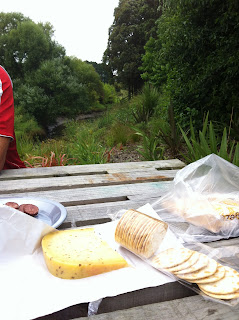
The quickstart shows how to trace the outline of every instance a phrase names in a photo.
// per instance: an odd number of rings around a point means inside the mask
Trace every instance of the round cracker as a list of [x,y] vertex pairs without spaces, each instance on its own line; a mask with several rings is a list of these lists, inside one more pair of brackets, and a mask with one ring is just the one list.
[[140,226],[142,222],[142,218],[141,215],[137,212],[135,217],[129,229],[128,228],[128,233],[126,237],[126,242],[129,243],[130,243],[133,238],[134,238],[139,225],[140,223]]
[[145,245],[145,249],[144,247],[145,253],[144,251],[144,256],[148,258],[152,256],[159,248],[164,239],[168,229],[168,225],[166,223],[159,221],[156,226],[155,230],[151,233],[149,239],[148,237],[147,242]]
[[199,254],[198,256],[197,252],[193,252],[193,253],[189,259],[181,264],[174,267],[164,269],[169,272],[174,272],[186,269],[188,268],[197,262],[199,258]]
[[201,289],[202,292],[207,295],[214,298],[224,300],[229,300],[239,298],[239,291],[233,292],[235,293],[225,294],[217,294],[209,293]]
[[[181,278],[182,278],[181,276],[185,275],[187,272],[187,274],[192,273],[201,269],[208,265],[209,258],[205,255],[201,253],[197,252],[194,254],[198,254],[199,256],[199,258],[196,263],[189,267],[189,268],[182,270],[174,272],[174,274]],[[216,269],[215,270],[216,272]]]
[[121,234],[123,226],[125,214],[120,218],[120,219],[117,224],[115,231],[115,241],[119,242],[121,238]]
[[239,291],[239,273],[235,270],[229,267],[225,266],[226,272],[225,276],[222,279],[212,283],[201,284],[197,284],[202,291],[207,291],[205,292],[215,294],[217,295],[221,294],[222,295],[226,295]]
[[125,243],[125,239],[124,235],[125,229],[127,225],[130,220],[132,221],[135,216],[137,216],[137,214],[138,212],[132,209],[131,209],[127,211],[126,211],[122,216],[119,221],[116,227],[115,234],[115,240],[120,243],[122,244]]
[[[178,275],[178,277],[187,281],[193,282],[197,282],[198,279],[201,279],[211,275],[215,274],[215,273],[217,269],[217,262],[214,260],[207,257],[208,258],[208,262],[206,266],[194,272],[190,273],[186,273],[183,275]],[[200,262],[200,257],[199,260]]]
[[147,224],[147,228],[146,226],[142,233],[142,237],[140,237],[140,239],[137,245],[137,250],[140,251],[144,252],[144,246],[146,242],[147,244],[147,239],[151,236],[155,229],[156,229],[157,225],[153,220],[152,222],[148,223]]
[[149,221],[142,215],[141,217],[140,215],[140,220],[139,220],[137,225],[134,231],[133,237],[131,239],[131,243],[130,241],[129,246],[136,250],[137,250],[139,243],[146,237],[147,233],[147,231],[145,230],[149,229],[149,224],[150,226],[152,222],[150,219]]
[[127,235],[125,241],[128,244],[130,244],[131,241],[135,235],[136,229],[137,231],[137,226],[141,220],[141,216],[139,212],[135,211],[135,217],[131,224],[131,225],[127,231]]
[[143,233],[146,226],[145,222],[140,215],[136,221],[135,220],[134,228],[132,228],[131,233],[131,235],[128,235],[128,238],[127,243],[129,247],[130,248],[136,250],[137,245],[140,240],[140,235],[141,237]]
[[155,219],[147,216],[133,209],[128,211],[122,216],[122,220],[117,230],[115,240],[128,249],[137,254],[139,254],[138,250],[139,244],[143,241],[150,231],[151,226],[155,223]]
[[189,249],[182,247],[184,248],[170,248],[166,250],[161,252],[154,257],[153,261],[152,261],[155,266],[155,267],[162,268],[162,269],[169,268],[179,265],[183,263],[189,259],[193,253],[193,251]]
[[121,237],[121,241],[122,241],[127,244],[127,239],[129,232],[130,227],[133,225],[135,219],[138,215],[138,213],[134,210],[129,210],[125,216],[124,223],[122,227]]
[[225,267],[219,264],[218,264],[216,272],[212,275],[208,277],[196,280],[195,282],[198,284],[201,284],[215,282],[221,280],[223,278],[224,278],[226,271]]
[[[157,232],[158,228],[158,223],[154,223],[148,231],[146,236],[144,240],[140,245],[138,249],[144,256],[147,255],[147,257],[152,250],[149,248],[152,248],[152,243],[154,236],[155,232]],[[151,256],[153,254],[152,252]]]

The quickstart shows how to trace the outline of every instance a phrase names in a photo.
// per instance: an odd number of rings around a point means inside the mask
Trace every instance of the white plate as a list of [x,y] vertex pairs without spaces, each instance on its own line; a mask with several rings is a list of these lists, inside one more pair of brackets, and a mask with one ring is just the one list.
[[67,212],[64,206],[57,202],[46,199],[29,197],[15,197],[1,198],[0,196],[0,204],[3,205],[8,202],[15,202],[19,204],[19,205],[24,204],[31,204],[35,205],[39,208],[39,212],[37,216],[36,215],[36,219],[39,219],[43,221],[47,224],[55,228],[59,227],[63,222],[67,216]]

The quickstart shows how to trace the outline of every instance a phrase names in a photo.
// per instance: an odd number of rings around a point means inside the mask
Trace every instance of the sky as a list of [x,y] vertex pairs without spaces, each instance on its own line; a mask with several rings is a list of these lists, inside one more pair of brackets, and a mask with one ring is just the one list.
[[104,51],[107,47],[108,35],[108,28],[112,25],[114,18],[114,9],[118,6],[119,0],[40,0],[9,0],[3,2],[1,6],[0,12],[19,12],[33,20],[35,23],[42,22],[49,22],[53,25],[54,33],[54,40],[64,47],[68,56],[74,56],[84,61],[86,60],[101,63]]

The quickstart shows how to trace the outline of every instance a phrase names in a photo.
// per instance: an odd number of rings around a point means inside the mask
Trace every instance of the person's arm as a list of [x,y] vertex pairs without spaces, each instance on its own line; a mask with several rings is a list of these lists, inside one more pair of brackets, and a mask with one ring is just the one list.
[[0,171],[2,170],[5,162],[7,152],[9,144],[11,140],[9,137],[6,137],[0,136]]
[[0,65],[0,172],[3,168],[6,160],[7,153],[9,146],[9,144],[14,137],[14,102],[13,95],[12,82],[8,74],[4,68]]

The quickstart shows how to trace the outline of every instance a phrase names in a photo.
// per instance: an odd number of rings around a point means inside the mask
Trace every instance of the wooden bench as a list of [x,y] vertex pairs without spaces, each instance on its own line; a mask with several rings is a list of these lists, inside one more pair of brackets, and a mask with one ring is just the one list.
[[[147,203],[153,203],[168,191],[178,170],[184,167],[184,163],[177,159],[167,160],[122,163],[113,163],[94,165],[82,165],[14,170],[1,171],[0,176],[1,189],[0,198],[6,198],[10,196],[39,197],[57,201],[64,205],[67,210],[67,217],[59,229],[63,229],[103,223],[111,221],[114,214],[123,209],[136,209]],[[148,288],[112,297],[104,298],[99,306],[98,314],[90,317],[97,320],[120,319],[142,320],[147,319],[171,319],[198,320],[207,319],[211,320],[228,319],[239,319],[239,313],[233,308],[204,299],[191,290],[177,282],[173,282],[158,287]],[[46,320],[86,319],[88,310],[88,304],[79,304],[40,318]],[[230,239],[209,244],[213,247],[238,245],[238,239]]]

